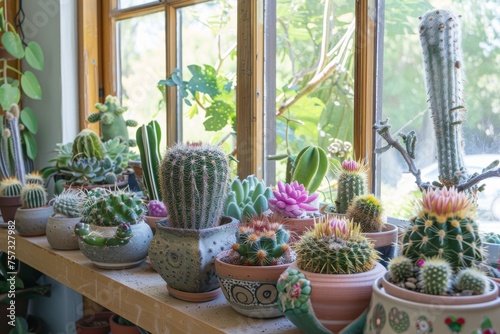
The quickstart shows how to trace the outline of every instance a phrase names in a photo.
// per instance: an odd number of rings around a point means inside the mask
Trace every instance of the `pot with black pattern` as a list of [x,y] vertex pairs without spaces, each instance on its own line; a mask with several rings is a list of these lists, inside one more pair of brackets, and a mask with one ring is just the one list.
[[218,279],[223,293],[226,299],[233,309],[246,316],[254,318],[274,318],[284,315],[278,308],[278,292],[276,288],[276,284],[280,276],[288,267],[289,263],[267,266],[248,266],[231,264],[231,251],[224,251],[217,255],[215,261],[215,267]]

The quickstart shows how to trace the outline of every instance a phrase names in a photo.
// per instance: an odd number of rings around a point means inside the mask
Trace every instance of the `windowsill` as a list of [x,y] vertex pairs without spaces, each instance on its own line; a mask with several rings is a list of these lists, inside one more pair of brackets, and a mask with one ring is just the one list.
[[[26,238],[16,235],[15,244],[15,252],[16,258],[22,261],[112,311],[119,314],[152,333],[201,333],[205,334],[216,333],[300,333],[300,331],[284,317],[273,319],[253,319],[239,314],[230,307],[222,295],[213,301],[204,303],[189,303],[170,297],[166,289],[166,283],[161,277],[144,263],[139,267],[123,270],[103,270],[96,267],[78,250],[70,251],[56,251],[51,248],[45,237],[38,237]],[[0,231],[0,250],[7,250],[7,230],[3,228]]]

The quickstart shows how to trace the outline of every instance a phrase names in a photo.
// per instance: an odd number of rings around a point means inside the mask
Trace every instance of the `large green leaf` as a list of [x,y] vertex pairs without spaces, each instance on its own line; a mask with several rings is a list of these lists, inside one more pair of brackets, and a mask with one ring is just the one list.
[[21,79],[21,83],[23,90],[24,93],[31,98],[36,100],[40,100],[42,98],[42,94],[40,85],[37,78],[34,74],[34,73],[30,71],[26,71],[22,76]]
[[220,92],[217,86],[217,72],[212,66],[208,65],[204,65],[204,69],[197,65],[189,65],[188,69],[193,76],[188,82],[187,87],[191,92],[194,96],[197,91],[208,95],[213,98],[221,93]]
[[0,103],[2,107],[3,110],[8,110],[12,104],[17,103],[19,102],[20,98],[20,92],[19,88],[7,83],[4,83],[4,84],[0,86]]
[[26,149],[26,153],[29,158],[33,160],[36,158],[38,152],[38,148],[36,140],[34,136],[31,132],[27,131],[22,131],[22,138],[23,138]]
[[25,107],[21,112],[20,119],[22,123],[26,128],[27,130],[33,134],[36,134],[38,130],[38,122],[36,116],[33,111],[30,107]]
[[10,31],[6,31],[2,36],[1,40],[4,47],[11,55],[19,59],[23,58],[25,53],[24,54],[24,49],[20,38],[19,35],[14,33]]
[[206,116],[208,117],[203,123],[206,131],[218,131],[225,127],[228,123],[228,120],[232,112],[234,112],[234,108],[230,105],[222,101],[215,101],[211,106],[207,108]]
[[40,70],[40,71],[44,69],[44,55],[42,50],[39,44],[33,41],[32,41],[28,43],[28,44],[25,51],[26,60],[30,66],[31,66],[35,69]]

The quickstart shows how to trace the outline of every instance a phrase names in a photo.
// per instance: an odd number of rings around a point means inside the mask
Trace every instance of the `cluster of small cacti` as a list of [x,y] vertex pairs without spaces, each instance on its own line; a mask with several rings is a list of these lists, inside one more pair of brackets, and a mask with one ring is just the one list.
[[349,207],[346,214],[346,219],[352,219],[355,223],[359,223],[363,232],[366,233],[381,232],[385,224],[383,214],[383,208],[379,199],[374,194],[368,194],[355,197],[352,203]]
[[223,214],[234,218],[245,224],[253,216],[258,216],[269,210],[268,200],[273,197],[273,194],[271,188],[267,187],[263,181],[259,181],[253,174],[244,179],[243,181],[236,177],[230,182],[223,210]]
[[349,274],[365,272],[372,269],[379,258],[378,254],[374,249],[374,244],[361,234],[360,228],[359,224],[355,224],[350,220],[345,220],[345,218],[335,218],[328,220],[330,218],[322,218],[319,222],[315,223],[314,228],[306,232],[294,246],[297,256],[297,265],[299,269],[315,273],[330,274]]
[[287,255],[291,249],[288,243],[290,237],[289,233],[280,222],[271,217],[262,215],[258,216],[253,216],[248,223],[241,224],[237,233],[237,240],[232,249],[240,255],[239,264],[246,265],[252,265],[261,266],[274,265],[278,264],[279,260]]
[[147,205],[148,213],[149,216],[156,217],[166,217],[167,215],[167,211],[166,207],[164,203],[158,200],[150,200]]
[[133,225],[141,222],[147,210],[142,200],[138,197],[136,193],[121,189],[113,190],[108,190],[100,188],[96,188],[88,192],[78,208],[82,217],[82,222],[102,226],[117,226],[123,223],[127,223]]
[[349,206],[356,196],[367,194],[367,165],[353,160],[346,160],[342,162],[341,167],[337,170],[338,178],[338,182],[337,197],[335,202],[336,208],[336,213],[345,214]]
[[318,211],[318,207],[310,204],[318,198],[318,194],[314,193],[310,195],[303,185],[300,184],[296,181],[290,184],[286,184],[280,181],[277,183],[277,189],[273,190],[274,198],[270,198],[268,201],[270,209],[276,214],[283,217],[292,218],[299,218],[303,217],[308,213]]
[[230,170],[228,158],[219,146],[200,143],[187,144],[179,143],[168,149],[160,165],[160,186],[163,200],[166,205],[169,215],[169,220],[173,227],[191,229],[203,229],[218,226],[226,196]]
[[302,149],[297,155],[293,161],[292,173],[291,178],[289,183],[297,182],[299,184],[303,185],[308,192],[312,194],[319,188],[328,170],[329,162],[326,152],[319,146],[310,145]]
[[23,186],[20,180],[19,180],[15,177],[7,177],[9,178],[4,178],[0,183],[0,196],[11,197],[20,196],[21,192],[21,190]]
[[121,162],[122,156],[118,156],[114,161],[107,157],[102,160],[99,160],[95,158],[84,158],[76,159],[68,163],[67,170],[61,170],[62,173],[68,176],[67,183],[79,185],[84,184],[114,184],[117,180],[117,175],[122,172]]
[[53,207],[56,215],[72,218],[80,217],[79,206],[84,197],[85,193],[79,190],[69,189],[65,189],[59,194],[54,196],[50,203]]
[[47,197],[48,195],[46,191],[44,186],[34,183],[28,183],[22,187],[20,195],[21,197],[21,203],[22,207],[27,209],[43,207],[47,204]]

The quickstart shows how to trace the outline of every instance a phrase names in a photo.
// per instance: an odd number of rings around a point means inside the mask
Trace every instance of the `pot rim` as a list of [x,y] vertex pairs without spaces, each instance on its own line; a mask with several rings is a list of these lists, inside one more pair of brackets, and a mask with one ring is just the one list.
[[227,222],[226,223],[220,224],[216,226],[202,229],[190,229],[180,228],[164,225],[168,222],[168,218],[164,218],[159,220],[155,223],[157,229],[165,231],[172,231],[182,233],[199,233],[203,232],[203,233],[217,230],[223,227],[228,227],[232,224],[239,225],[239,221],[233,217],[221,215],[219,222],[226,218]]
[[321,278],[330,277],[334,276],[339,279],[343,279],[349,282],[353,277],[360,278],[367,278],[372,276],[375,274],[378,276],[383,276],[387,271],[386,269],[380,262],[376,261],[374,266],[371,270],[364,272],[360,273],[348,274],[322,274],[310,272],[299,268],[297,265],[297,261],[295,261],[290,264],[290,267],[296,269],[301,272],[303,272],[305,276],[309,279],[309,277]]

